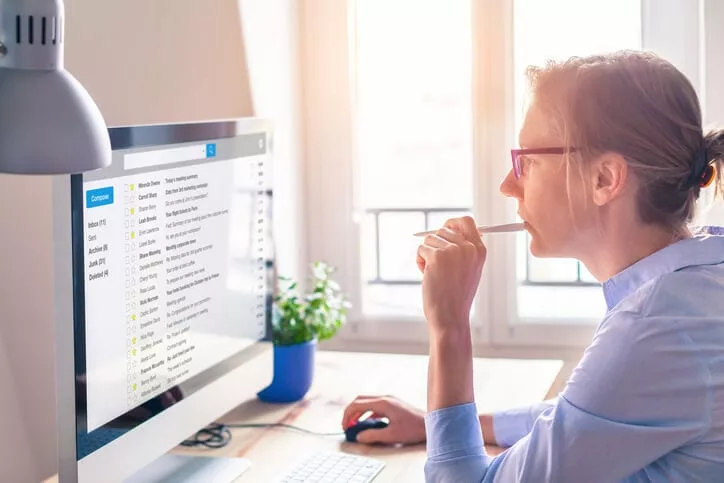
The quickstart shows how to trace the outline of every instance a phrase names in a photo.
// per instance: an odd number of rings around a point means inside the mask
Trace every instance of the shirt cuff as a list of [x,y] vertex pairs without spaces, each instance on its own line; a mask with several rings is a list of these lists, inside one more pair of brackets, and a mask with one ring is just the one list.
[[439,409],[426,414],[425,421],[427,440],[427,455],[429,460],[442,459],[446,460],[468,456],[484,454],[482,433],[475,402]]

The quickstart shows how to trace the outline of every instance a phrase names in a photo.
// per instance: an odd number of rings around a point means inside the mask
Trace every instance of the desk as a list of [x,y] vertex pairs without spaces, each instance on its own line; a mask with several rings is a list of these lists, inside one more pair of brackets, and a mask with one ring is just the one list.
[[[267,405],[256,399],[245,401],[219,420],[228,423],[285,423],[322,433],[341,432],[341,419],[344,407],[357,395],[393,395],[421,408],[426,408],[427,356],[318,351],[314,384],[305,399],[295,404]],[[297,461],[310,452],[318,450],[329,450],[364,455],[383,460],[386,466],[374,483],[422,481],[425,456],[425,444],[398,448],[345,443],[343,435],[325,437],[306,434],[287,429],[268,428],[264,429],[232,429],[233,438],[225,448],[210,450],[179,447],[174,452],[184,454],[226,457],[232,456],[249,458],[253,466],[238,479],[236,483],[268,482],[281,473],[291,469]],[[474,361],[475,392],[479,412],[490,412],[543,400],[563,367],[563,362],[558,360],[476,359]],[[488,447],[489,454],[500,454],[501,448]],[[50,478],[45,483],[54,483],[58,479]]]
[[[341,432],[341,418],[344,407],[358,394],[380,395],[387,394],[394,395],[421,408],[426,408],[427,356],[334,352],[321,351],[317,353],[315,381],[306,399],[295,404],[279,405],[267,405],[255,399],[243,403],[219,420],[230,423],[285,423],[322,433]],[[425,452],[424,444],[401,448],[370,446],[344,442],[344,436],[322,437],[279,428],[262,429],[232,429],[233,438],[226,447],[214,450],[179,448],[177,453],[244,457],[250,459],[252,466],[237,482],[242,483],[267,482],[280,473],[292,467],[294,463],[310,451],[329,450],[365,455],[385,461],[386,466],[374,483],[416,481],[422,481]],[[562,367],[562,360],[474,359],[476,401],[480,412],[489,412],[543,400]],[[488,448],[491,454],[500,453],[500,448]]]

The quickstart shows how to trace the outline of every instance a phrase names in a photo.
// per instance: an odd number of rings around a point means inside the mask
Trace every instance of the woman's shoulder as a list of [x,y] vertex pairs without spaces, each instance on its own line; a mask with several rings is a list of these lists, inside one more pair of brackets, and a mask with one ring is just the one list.
[[612,316],[618,313],[628,313],[643,319],[670,319],[711,318],[724,320],[724,264],[717,265],[697,265],[666,273],[649,281],[623,300],[606,315]]
[[665,274],[652,281],[640,298],[640,313],[646,317],[652,317],[673,318],[678,320],[691,319],[716,319],[724,321],[724,264],[717,265],[697,265],[683,268],[679,270]]
[[595,335],[603,342],[617,343],[621,349],[628,345],[632,352],[641,355],[649,350],[656,354],[665,346],[681,355],[689,354],[699,358],[717,358],[724,354],[724,264],[691,267],[668,273],[648,282],[624,300],[607,314]]

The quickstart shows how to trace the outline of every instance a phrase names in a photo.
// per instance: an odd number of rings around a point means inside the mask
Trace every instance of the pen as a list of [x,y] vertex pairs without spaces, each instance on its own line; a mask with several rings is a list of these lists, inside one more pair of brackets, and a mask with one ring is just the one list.
[[[477,229],[480,234],[489,233],[500,233],[521,231],[525,229],[525,223],[512,223],[510,224],[497,225],[489,226],[478,226]],[[427,231],[415,233],[413,236],[420,237],[425,236],[431,234],[435,234],[438,230],[430,230],[432,231]]]

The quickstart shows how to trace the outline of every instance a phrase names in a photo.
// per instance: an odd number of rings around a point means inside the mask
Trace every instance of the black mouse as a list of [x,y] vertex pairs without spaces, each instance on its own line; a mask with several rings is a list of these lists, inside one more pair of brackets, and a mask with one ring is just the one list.
[[382,429],[387,427],[389,423],[385,418],[367,418],[356,423],[346,429],[345,434],[346,441],[351,442],[357,442],[357,435],[362,431],[370,429]]

